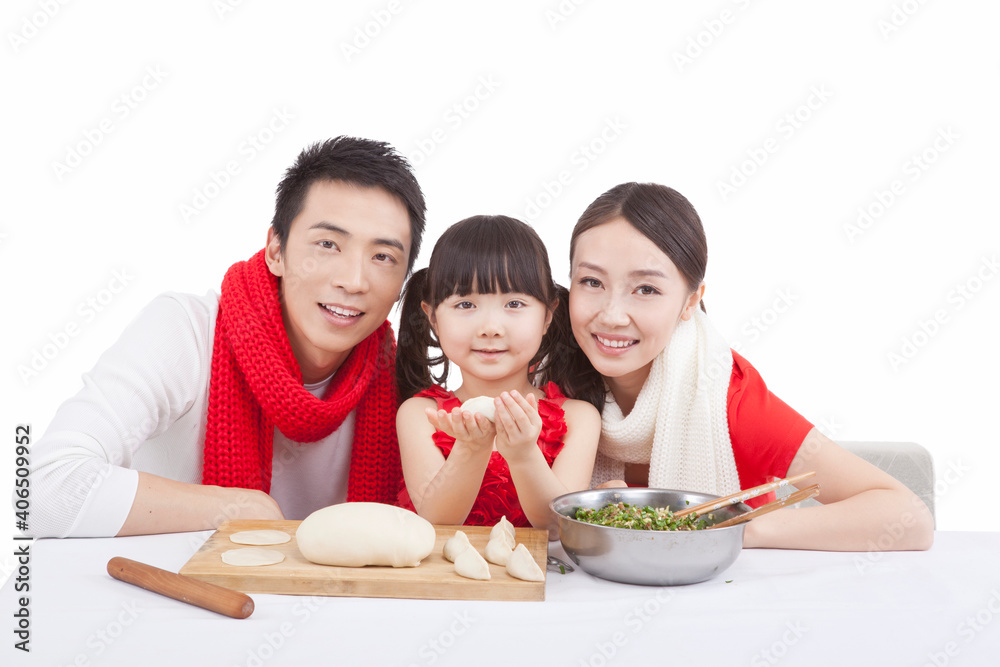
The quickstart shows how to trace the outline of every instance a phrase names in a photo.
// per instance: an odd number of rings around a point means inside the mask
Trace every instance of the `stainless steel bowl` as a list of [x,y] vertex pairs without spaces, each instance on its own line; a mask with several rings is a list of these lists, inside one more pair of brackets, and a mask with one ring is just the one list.
[[[606,579],[626,583],[648,585],[682,585],[704,581],[724,571],[735,561],[742,549],[745,524],[710,530],[686,531],[666,531],[636,530],[608,527],[578,521],[574,518],[579,507],[599,509],[611,503],[623,502],[638,506],[668,507],[675,512],[719,497],[708,494],[651,488],[614,488],[575,492],[555,498],[549,505],[558,517],[560,539],[565,550],[572,560],[590,574]],[[713,512],[714,523],[751,510],[747,505],[741,503]]]

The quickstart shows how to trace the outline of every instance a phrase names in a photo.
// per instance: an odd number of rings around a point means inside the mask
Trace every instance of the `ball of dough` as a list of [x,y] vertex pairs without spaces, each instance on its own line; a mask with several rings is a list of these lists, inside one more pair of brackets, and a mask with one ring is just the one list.
[[465,401],[461,406],[463,410],[467,410],[471,412],[481,414],[491,421],[495,421],[495,406],[493,398],[486,396],[478,396]]
[[431,553],[437,540],[434,526],[414,512],[381,503],[357,502],[338,504],[315,511],[301,523],[296,533],[298,546],[304,558],[319,564],[350,567],[377,565],[397,567],[415,567]]

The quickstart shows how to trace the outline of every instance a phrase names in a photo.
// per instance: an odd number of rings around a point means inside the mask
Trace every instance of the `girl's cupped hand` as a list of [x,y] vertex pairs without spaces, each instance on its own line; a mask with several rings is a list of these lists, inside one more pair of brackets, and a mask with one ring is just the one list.
[[495,419],[497,450],[509,463],[534,452],[537,448],[537,441],[542,429],[542,421],[537,409],[538,405],[536,397],[530,394],[526,397],[516,391],[502,393],[495,401],[496,410]]
[[464,442],[472,449],[476,451],[484,449],[492,450],[495,436],[497,432],[493,423],[483,415],[456,407],[450,413],[444,410],[425,409],[429,423],[436,429],[444,432],[459,442]]

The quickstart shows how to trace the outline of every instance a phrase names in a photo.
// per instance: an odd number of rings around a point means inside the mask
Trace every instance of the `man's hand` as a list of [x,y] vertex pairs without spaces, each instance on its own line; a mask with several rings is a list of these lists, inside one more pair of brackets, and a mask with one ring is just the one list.
[[284,519],[283,515],[276,501],[263,491],[179,482],[140,471],[137,492],[125,523],[119,532],[118,536],[182,532],[215,529],[228,519]]

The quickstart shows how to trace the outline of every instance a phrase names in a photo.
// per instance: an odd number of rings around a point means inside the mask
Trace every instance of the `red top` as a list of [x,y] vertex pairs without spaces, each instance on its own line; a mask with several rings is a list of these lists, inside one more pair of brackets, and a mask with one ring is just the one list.
[[[734,362],[727,398],[727,415],[731,441],[741,488],[746,489],[786,476],[788,468],[804,439],[813,426],[810,422],[769,391],[757,370],[739,354],[733,351]],[[756,507],[774,499],[774,493],[749,500],[747,504]]]
[[[494,526],[504,514],[514,526],[525,527],[531,526],[521,507],[507,462],[499,452],[493,451],[485,472],[480,491],[463,525]],[[561,406],[566,399],[557,385],[549,381],[543,388],[546,397],[538,401],[538,411],[543,424],[537,443],[550,467],[563,447],[562,439],[567,431],[564,412]],[[416,394],[416,396],[435,399],[438,408],[449,412],[463,403],[453,393],[438,386],[433,386]],[[441,431],[436,431],[433,435],[434,442],[446,458],[450,455],[456,439]],[[405,487],[399,497],[400,505],[409,509],[414,509]]]

